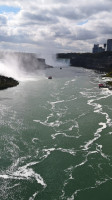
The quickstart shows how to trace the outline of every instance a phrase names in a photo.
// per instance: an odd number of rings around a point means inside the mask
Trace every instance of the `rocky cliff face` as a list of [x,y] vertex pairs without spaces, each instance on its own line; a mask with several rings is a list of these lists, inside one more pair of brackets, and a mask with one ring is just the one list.
[[65,57],[69,59],[70,59],[70,65],[73,66],[77,66],[86,68],[91,69],[99,70],[104,71],[112,71],[112,52],[104,52],[100,53],[94,53],[96,54],[90,53],[73,53],[63,54],[59,54],[59,58],[64,58],[65,60]]
[[98,70],[105,71],[111,71],[112,69],[112,56],[104,57],[98,57],[90,56],[86,55],[86,56],[81,55],[79,56],[75,56],[75,57],[70,59],[70,62],[71,66],[80,66],[85,68]]
[[12,78],[8,77],[7,77],[0,75],[0,90],[7,89],[7,88],[16,86],[20,83]]

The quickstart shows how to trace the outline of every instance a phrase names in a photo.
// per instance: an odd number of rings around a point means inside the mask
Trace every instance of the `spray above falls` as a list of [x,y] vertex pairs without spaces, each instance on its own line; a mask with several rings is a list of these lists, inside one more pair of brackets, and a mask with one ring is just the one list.
[[43,52],[41,56],[41,57],[45,58],[47,65],[50,65],[54,67],[69,67],[70,65],[70,59],[62,59],[58,58],[57,54],[51,54],[44,52]]
[[30,53],[24,53],[6,52],[0,52],[0,75],[4,75],[5,76],[14,78],[18,80],[24,80],[22,79],[27,78],[32,75],[35,75],[36,72],[38,75],[38,69],[41,70],[45,69],[49,67],[51,67],[45,63],[45,59],[37,58],[36,54]]

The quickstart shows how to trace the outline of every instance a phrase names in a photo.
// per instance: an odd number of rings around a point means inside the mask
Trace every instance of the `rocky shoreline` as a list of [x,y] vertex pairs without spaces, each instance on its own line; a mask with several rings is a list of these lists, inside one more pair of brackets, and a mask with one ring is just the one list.
[[7,77],[0,75],[0,90],[2,90],[12,87],[16,86],[20,83],[18,81],[10,77]]
[[112,91],[112,72],[110,72],[104,75],[102,75],[102,79],[105,80],[109,78],[109,79],[110,80],[106,81],[106,85],[110,88],[111,88]]

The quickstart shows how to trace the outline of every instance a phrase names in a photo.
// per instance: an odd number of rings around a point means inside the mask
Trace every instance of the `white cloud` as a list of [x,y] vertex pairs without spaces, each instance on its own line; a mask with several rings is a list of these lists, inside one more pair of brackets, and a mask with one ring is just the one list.
[[91,51],[93,43],[98,42],[106,42],[107,38],[112,38],[112,32],[111,34],[112,26],[111,22],[112,14],[111,10],[112,6],[112,1],[108,0],[74,0],[14,0],[0,0],[0,6],[5,5],[21,8],[19,12],[5,12],[0,14],[0,27],[1,25],[0,34],[0,46],[5,49],[15,49],[22,50],[26,48],[26,51],[30,49],[32,51],[42,51],[50,46],[54,52],[54,50],[61,52],[62,51]]
[[7,17],[1,14],[0,15],[0,25],[2,25],[2,26],[7,24]]

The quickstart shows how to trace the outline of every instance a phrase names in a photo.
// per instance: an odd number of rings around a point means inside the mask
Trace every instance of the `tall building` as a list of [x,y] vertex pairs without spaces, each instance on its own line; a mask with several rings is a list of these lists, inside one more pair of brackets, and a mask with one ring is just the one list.
[[98,52],[104,52],[106,50],[102,47],[99,47]]
[[93,51],[93,53],[97,53],[99,48],[99,44],[94,44]]
[[94,44],[93,50],[93,54],[94,53],[104,52],[105,50],[105,48],[100,47],[99,44]]
[[107,51],[112,51],[112,39],[108,39],[107,42]]
[[107,44],[105,42],[104,45],[103,45],[106,52],[106,50]]

